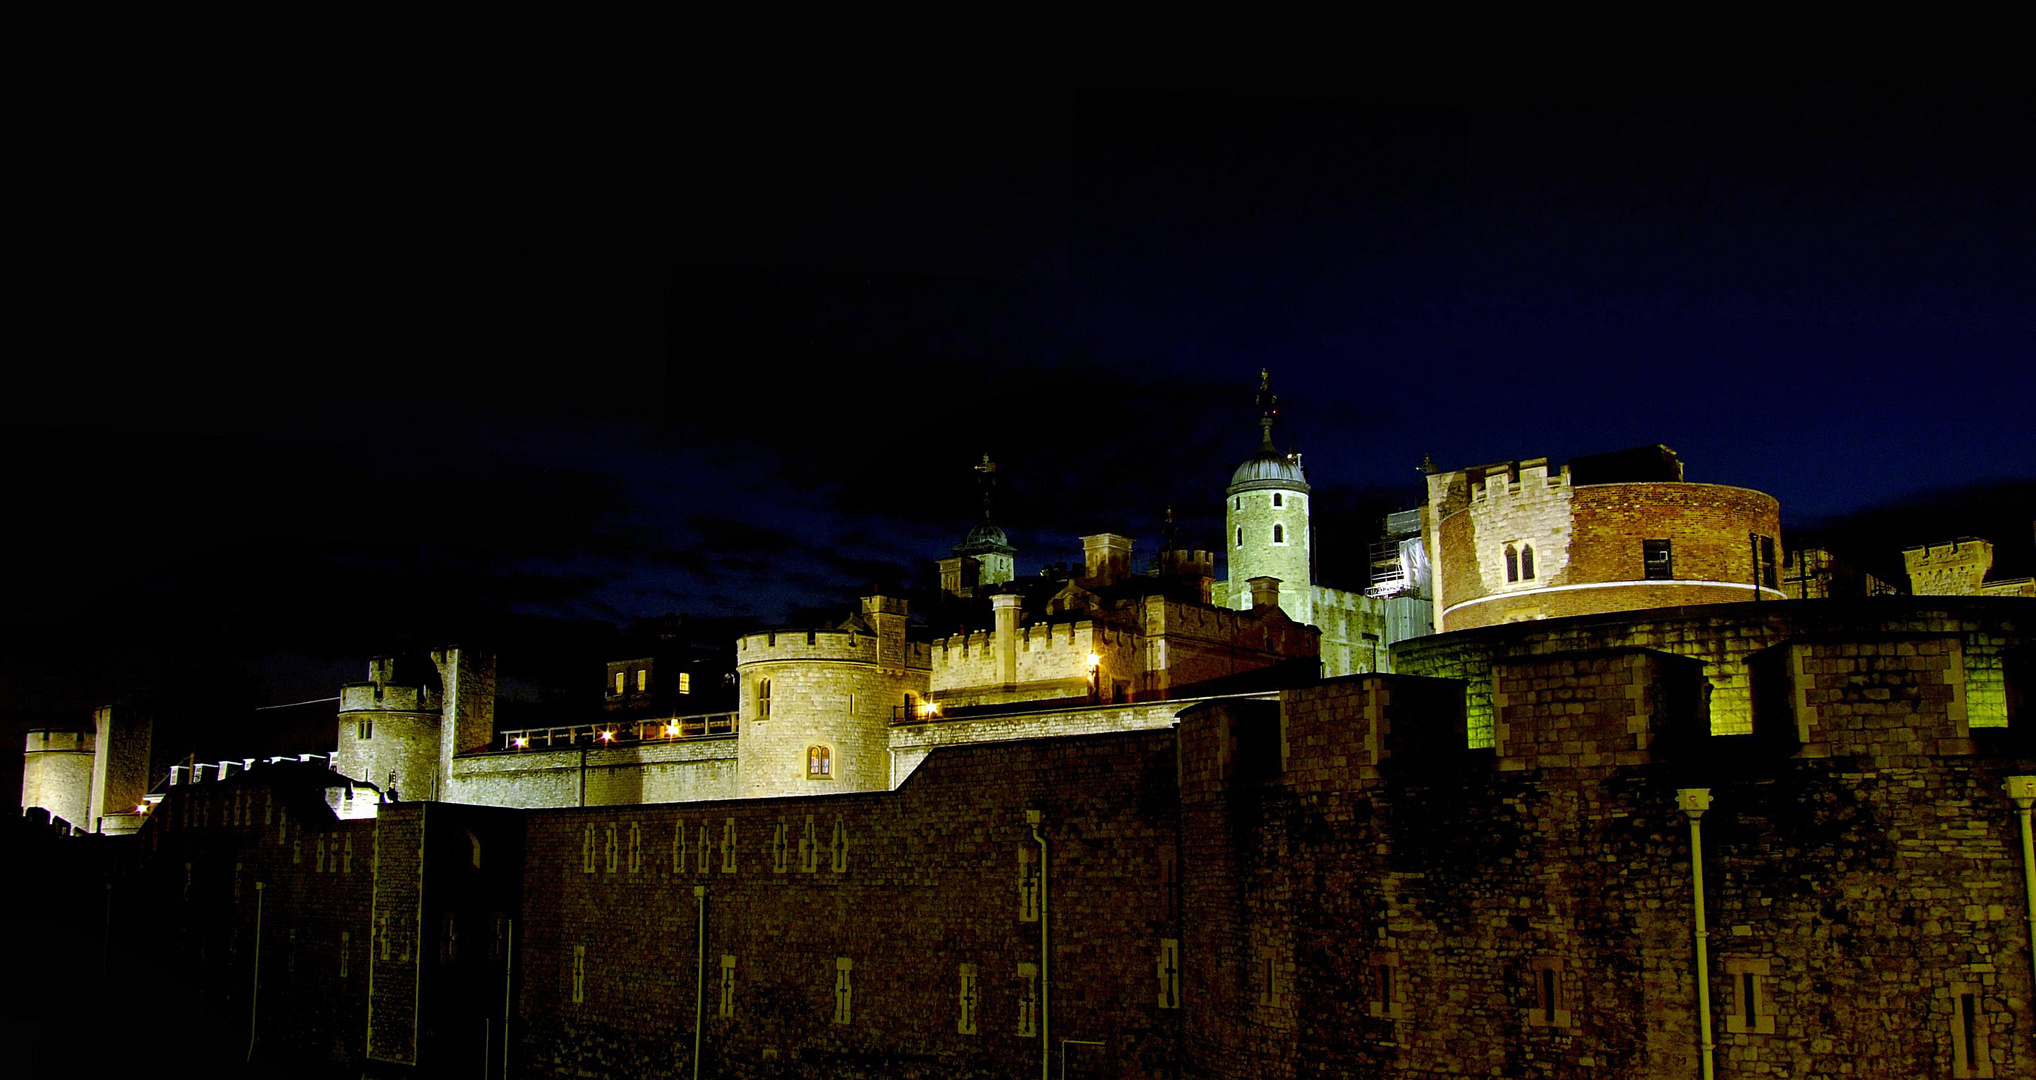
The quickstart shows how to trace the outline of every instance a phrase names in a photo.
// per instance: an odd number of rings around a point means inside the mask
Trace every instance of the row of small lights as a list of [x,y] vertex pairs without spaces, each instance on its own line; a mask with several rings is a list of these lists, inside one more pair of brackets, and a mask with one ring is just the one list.
[[[676,721],[665,724],[664,733],[667,737],[678,737],[681,733],[680,725]],[[599,740],[605,742],[612,742],[617,736],[614,730],[602,730],[596,734]],[[517,748],[527,748],[529,744],[529,736],[516,736],[511,743]]]

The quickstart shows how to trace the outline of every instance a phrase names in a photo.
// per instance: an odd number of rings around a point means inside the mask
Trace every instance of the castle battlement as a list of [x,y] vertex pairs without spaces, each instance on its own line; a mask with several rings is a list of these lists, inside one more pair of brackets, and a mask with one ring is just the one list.
[[1468,470],[1468,499],[1472,502],[1483,503],[1514,498],[1536,498],[1572,485],[1568,466],[1561,467],[1551,476],[1546,457],[1484,466]]
[[353,712],[405,712],[438,713],[441,706],[436,688],[395,685],[372,682],[342,684],[338,711],[343,714]]
[[875,635],[853,631],[831,630],[809,630],[805,631],[776,631],[753,634],[737,639],[738,664],[775,660],[804,659],[856,660],[876,663],[878,646]]

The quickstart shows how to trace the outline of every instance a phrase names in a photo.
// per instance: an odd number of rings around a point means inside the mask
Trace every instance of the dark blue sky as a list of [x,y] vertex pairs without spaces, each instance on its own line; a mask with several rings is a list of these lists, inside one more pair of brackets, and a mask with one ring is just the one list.
[[1228,470],[1253,448],[1256,370],[1270,366],[1285,409],[1281,440],[1306,454],[1325,576],[1355,584],[1376,511],[1416,500],[1422,455],[1445,467],[1667,443],[1695,479],[1754,487],[1779,497],[1790,533],[1868,519],[1886,546],[2023,521],[1996,542],[2026,548],[2036,465],[2028,408],[2036,382],[2036,226],[2027,189],[2036,137],[2025,85],[1966,81],[1693,83],[1503,81],[1431,91],[1378,83],[1334,93],[1244,86],[1059,86],[1014,95],[923,84],[870,90],[853,81],[695,86],[649,128],[501,101],[470,123],[338,96],[292,104],[192,110],[188,99],[122,119],[153,169],[144,181],[85,168],[49,179],[61,226],[29,305],[41,311],[35,369],[3,432],[16,480],[3,707],[74,708],[218,674],[246,702],[322,696],[374,651],[454,638],[535,650],[645,615],[790,617],[912,581],[971,524],[973,460],[996,456],[1022,573],[1078,556],[1079,533],[1119,530],[1153,551],[1166,505],[1211,547]]

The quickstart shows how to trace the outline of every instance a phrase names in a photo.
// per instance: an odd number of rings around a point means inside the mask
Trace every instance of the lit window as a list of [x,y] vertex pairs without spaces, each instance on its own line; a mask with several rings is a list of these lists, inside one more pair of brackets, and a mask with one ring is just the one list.
[[1648,539],[1643,541],[1644,576],[1646,580],[1673,580],[1672,549],[1671,541],[1667,539]]
[[828,747],[822,746],[811,746],[808,751],[808,778],[831,778],[832,774],[831,765],[831,753]]
[[636,691],[642,692],[647,690],[648,672],[648,668],[641,668],[636,670]]
[[757,719],[762,720],[768,720],[770,715],[771,693],[771,681],[767,678],[758,680],[757,689]]
[[1511,582],[1519,581],[1519,568],[1518,553],[1514,546],[1508,544],[1504,550],[1504,555],[1506,567],[1506,581]]
[[616,671],[614,678],[615,683],[613,692],[616,694],[621,694],[625,692],[626,684],[626,673],[621,671]]
[[1532,580],[1535,576],[1534,553],[1532,545],[1523,545],[1521,552],[1521,576],[1523,580]]
[[690,672],[681,672],[678,677],[678,693],[682,695],[686,695],[690,693]]

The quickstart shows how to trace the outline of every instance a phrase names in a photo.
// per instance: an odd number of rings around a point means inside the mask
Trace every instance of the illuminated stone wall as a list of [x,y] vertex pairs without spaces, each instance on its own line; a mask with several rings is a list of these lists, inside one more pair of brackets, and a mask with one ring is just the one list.
[[737,737],[724,737],[574,748],[507,750],[455,758],[450,796],[452,801],[498,806],[531,808],[622,805],[734,798],[737,792]]
[[1106,690],[1113,679],[1142,687],[1146,674],[1144,639],[1139,632],[1083,619],[1053,623],[1033,623],[1018,628],[1015,655],[1016,684],[1007,692],[998,679],[997,636],[989,630],[938,638],[930,643],[930,692],[938,700],[974,702],[1044,699],[1085,696],[1089,691],[1088,655],[1093,652],[1101,658],[1099,668]]
[[[130,827],[133,814],[151,785],[149,769],[153,725],[147,717],[131,707],[101,707],[94,712],[95,738],[89,814],[91,821],[79,823],[92,831],[108,831]],[[103,821],[108,815],[123,819],[116,822]]]
[[1470,737],[1473,746],[1491,746],[1494,738],[1492,665],[1502,658],[1636,646],[1701,660],[1710,695],[1708,712],[1712,734],[1747,734],[1753,731],[1752,659],[1758,653],[1798,637],[1820,634],[1868,637],[1889,633],[1954,635],[1961,641],[1968,721],[1974,727],[2001,727],[2006,725],[2007,689],[2002,669],[2004,654],[2013,644],[2029,608],[2012,599],[1935,600],[1888,597],[1852,603],[1800,601],[1726,604],[1586,616],[1555,621],[1509,624],[1407,641],[1394,646],[1396,670],[1404,673],[1465,679]]

